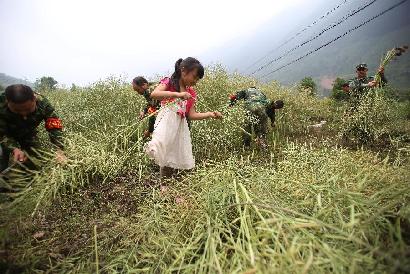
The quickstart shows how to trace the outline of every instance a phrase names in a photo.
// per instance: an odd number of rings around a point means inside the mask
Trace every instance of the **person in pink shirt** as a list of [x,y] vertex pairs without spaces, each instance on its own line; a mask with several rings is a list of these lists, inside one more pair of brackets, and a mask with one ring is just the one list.
[[158,114],[155,124],[152,139],[146,146],[146,152],[150,158],[154,159],[156,163],[160,166],[160,174],[162,178],[171,176],[175,169],[182,170],[192,169],[195,165],[195,161],[192,152],[192,147],[190,133],[187,120],[200,120],[212,118],[217,119],[222,118],[222,113],[215,111],[202,113],[196,112],[195,106],[197,97],[196,92],[193,87],[204,75],[204,68],[198,60],[191,57],[184,59],[179,59],[175,65],[175,70],[171,77],[162,79],[159,84],[151,94],[151,97],[161,101],[161,108]]

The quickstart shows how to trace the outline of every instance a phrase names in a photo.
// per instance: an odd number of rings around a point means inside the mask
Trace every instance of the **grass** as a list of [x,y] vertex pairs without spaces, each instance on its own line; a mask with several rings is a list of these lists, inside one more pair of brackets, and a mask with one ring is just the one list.
[[[56,166],[50,159],[41,172],[36,173],[22,192],[14,194],[13,201],[2,204],[2,269],[11,272],[94,273],[397,273],[409,271],[410,227],[409,145],[406,139],[410,131],[405,115],[398,115],[392,127],[381,127],[379,119],[370,125],[377,132],[381,128],[392,138],[382,146],[356,145],[342,145],[338,132],[346,126],[343,117],[347,106],[327,99],[322,100],[273,83],[261,85],[261,89],[272,99],[285,99],[285,108],[278,114],[276,127],[270,131],[268,152],[254,150],[244,151],[241,147],[241,124],[243,112],[241,107],[226,108],[227,94],[256,83],[251,79],[228,74],[219,66],[209,69],[197,88],[200,98],[199,110],[219,109],[226,115],[223,121],[206,121],[194,123],[192,132],[197,168],[169,181],[169,191],[162,195],[159,190],[158,169],[144,156],[142,134],[146,121],[141,123],[136,119],[143,102],[121,79],[111,78],[74,93],[63,91],[48,94],[48,98],[55,103],[66,125],[68,165]],[[306,125],[329,121],[320,132],[309,132]],[[401,110],[404,106],[391,101],[387,111]],[[27,181],[13,181],[14,185],[24,186]],[[182,197],[184,202],[176,204],[176,197]]]

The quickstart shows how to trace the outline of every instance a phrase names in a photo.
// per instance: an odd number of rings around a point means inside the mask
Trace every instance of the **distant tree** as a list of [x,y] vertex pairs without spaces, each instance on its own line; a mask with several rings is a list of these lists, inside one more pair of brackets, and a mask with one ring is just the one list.
[[347,100],[348,98],[348,94],[344,91],[342,90],[342,86],[346,81],[342,78],[338,77],[334,80],[333,85],[331,96],[334,100],[340,101]]
[[317,91],[317,86],[312,77],[306,77],[302,79],[299,85],[300,86],[300,90],[304,92],[307,92],[308,94],[315,95]]
[[41,78],[36,80],[35,85],[35,89],[39,91],[46,90],[48,91],[55,90],[58,83],[53,77],[43,77]]
[[4,91],[5,89],[0,83],[0,91]]

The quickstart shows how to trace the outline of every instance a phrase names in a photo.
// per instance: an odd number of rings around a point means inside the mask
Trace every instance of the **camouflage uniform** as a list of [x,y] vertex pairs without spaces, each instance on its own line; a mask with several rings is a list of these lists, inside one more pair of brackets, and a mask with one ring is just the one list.
[[[150,96],[154,89],[155,89],[156,85],[151,85],[148,89],[144,91],[143,96],[147,102],[147,104],[143,111],[144,115],[150,115],[154,113],[160,109],[160,103],[159,101],[152,98]],[[153,115],[149,117],[148,126],[148,130],[150,134],[154,131],[154,127],[156,119],[156,114]]]
[[0,149],[0,171],[7,168],[9,161],[10,155],[14,148],[18,148],[25,151],[29,154],[33,153],[33,149],[39,148],[39,143],[37,137],[37,128],[43,120],[44,120],[46,129],[49,133],[50,141],[59,148],[63,149],[62,130],[61,121],[56,114],[52,106],[47,99],[37,94],[36,95],[36,110],[32,113],[28,115],[26,119],[19,115],[14,113],[9,110],[6,101],[5,95],[3,92],[0,96]]
[[[370,88],[368,87],[368,83],[374,80],[374,76],[365,76],[367,77],[360,78],[356,77],[353,79],[349,80],[350,100],[354,108],[360,102],[361,98],[367,94],[369,92]],[[381,85],[384,86],[386,85],[388,81],[385,77],[384,73],[380,74],[381,78]],[[366,64],[360,64],[355,68],[360,68],[360,67],[368,69]]]
[[248,133],[252,133],[252,129],[254,131],[258,138],[266,139],[267,130],[267,126],[268,116],[273,124],[275,120],[275,111],[273,108],[269,108],[270,104],[271,104],[266,95],[257,89],[253,87],[246,90],[243,90],[238,92],[230,98],[231,100],[230,105],[232,106],[239,100],[244,100],[244,102],[246,113],[244,124],[244,129],[247,133],[243,134],[244,146],[250,146],[251,138]]

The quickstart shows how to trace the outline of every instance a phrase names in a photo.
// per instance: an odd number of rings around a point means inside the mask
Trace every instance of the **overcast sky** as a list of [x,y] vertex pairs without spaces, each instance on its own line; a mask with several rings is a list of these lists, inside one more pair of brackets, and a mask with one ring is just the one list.
[[83,85],[112,74],[123,74],[129,77],[140,75],[152,76],[157,73],[162,74],[171,70],[176,59],[180,57],[193,56],[200,57],[213,48],[217,48],[234,39],[251,33],[273,17],[301,6],[302,0],[254,0],[250,1],[220,0],[195,1],[183,0],[164,1],[158,0],[142,1],[118,0],[0,0],[0,72],[32,81],[44,75],[52,76],[61,83],[69,85],[74,83]]

